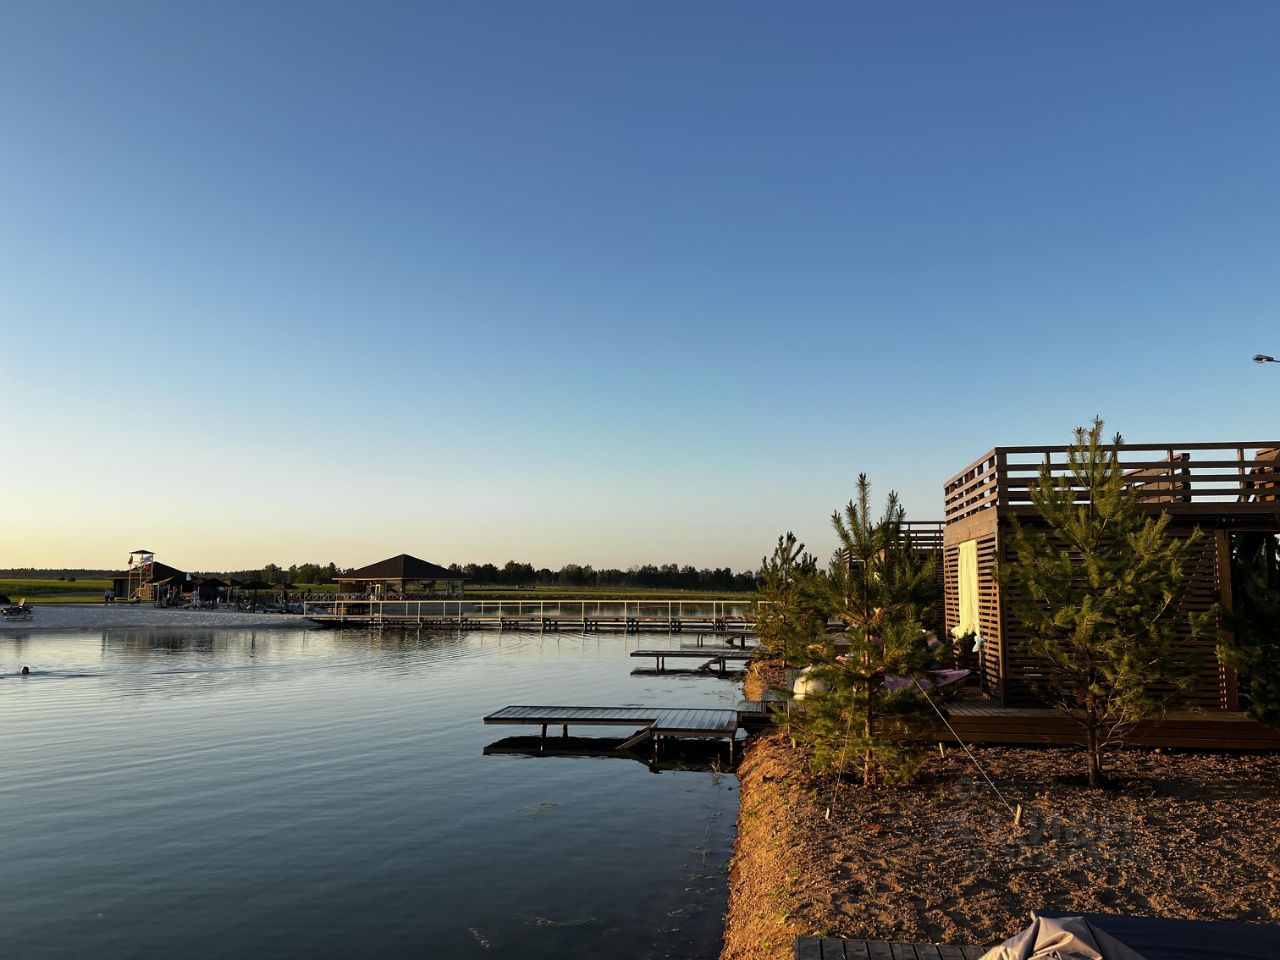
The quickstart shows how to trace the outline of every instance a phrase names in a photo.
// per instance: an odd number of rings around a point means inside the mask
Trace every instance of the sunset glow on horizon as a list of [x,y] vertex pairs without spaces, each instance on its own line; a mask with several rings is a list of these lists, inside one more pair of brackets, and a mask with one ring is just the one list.
[[6,350],[0,567],[113,568],[138,545],[187,570],[228,570],[311,561],[356,566],[405,551],[437,562],[753,567],[787,529],[824,557],[832,547],[829,518],[865,470],[879,500],[898,489],[913,520],[940,519],[943,482],[996,444],[1063,443],[1097,413],[1133,442],[1273,439],[1280,370],[1249,357],[1280,352],[1280,131],[1274,119],[1280,10],[1275,4],[1018,5],[695,4],[274,4],[262,6],[119,4],[9,4],[0,14],[0,118],[0,334]]

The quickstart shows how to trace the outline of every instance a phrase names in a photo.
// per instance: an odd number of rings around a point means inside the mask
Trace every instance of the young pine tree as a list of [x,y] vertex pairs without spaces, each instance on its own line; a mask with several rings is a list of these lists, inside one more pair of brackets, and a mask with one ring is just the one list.
[[803,662],[806,648],[824,632],[827,616],[822,604],[821,579],[815,558],[805,550],[792,532],[779,537],[773,555],[761,559],[762,582],[757,594],[757,612],[756,631],[761,648],[769,658],[781,659],[787,666]]
[[1055,478],[1046,464],[1030,488],[1030,497],[1045,525],[1012,524],[1013,560],[1000,573],[1009,608],[1027,633],[1026,649],[1043,671],[1039,688],[1049,701],[1083,727],[1089,785],[1102,782],[1104,750],[1137,722],[1160,714],[1190,683],[1197,667],[1174,649],[1179,628],[1186,623],[1194,636],[1203,632],[1208,615],[1191,616],[1178,612],[1190,552],[1200,535],[1179,539],[1168,535],[1169,515],[1144,512],[1118,461],[1123,439],[1117,434],[1110,445],[1102,441],[1103,422],[1096,418],[1090,429],[1077,428],[1068,453],[1066,474]]
[[932,720],[933,710],[917,680],[926,678],[929,667],[936,666],[922,622],[936,581],[935,559],[910,548],[903,535],[904,512],[893,492],[878,520],[871,514],[869,482],[864,474],[858,477],[855,499],[831,518],[839,541],[826,580],[827,608],[844,625],[847,648],[839,656],[831,643],[811,644],[807,650],[812,671],[826,689],[807,695],[802,710],[792,712],[791,736],[812,746],[814,768],[842,773],[853,762],[860,764],[863,785],[911,780],[924,754],[906,736],[925,719]]
[[1220,647],[1219,654],[1223,661],[1238,671],[1242,704],[1248,715],[1269,726],[1280,728],[1280,549],[1276,536],[1271,534],[1237,534],[1232,558],[1233,608],[1226,622],[1234,634],[1233,641]]

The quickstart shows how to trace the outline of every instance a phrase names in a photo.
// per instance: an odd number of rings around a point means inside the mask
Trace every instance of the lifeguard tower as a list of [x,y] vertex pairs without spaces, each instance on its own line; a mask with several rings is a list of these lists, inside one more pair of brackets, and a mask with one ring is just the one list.
[[[144,586],[149,585],[153,577],[154,554],[151,550],[139,549],[130,552],[123,596],[126,601],[131,601],[135,599],[145,599],[142,595]],[[118,595],[123,591],[117,591]]]

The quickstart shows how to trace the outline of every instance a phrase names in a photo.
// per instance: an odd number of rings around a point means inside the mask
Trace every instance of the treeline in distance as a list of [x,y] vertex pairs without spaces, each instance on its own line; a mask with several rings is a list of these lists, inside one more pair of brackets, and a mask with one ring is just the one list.
[[[501,566],[490,563],[450,564],[449,569],[467,578],[472,586],[615,587],[668,589],[686,591],[714,591],[741,592],[756,590],[760,575],[754,571],[735,572],[730,568],[701,568],[673,563],[637,565],[624,570],[569,563],[556,570],[512,560]],[[272,563],[261,568],[224,571],[191,571],[200,575],[217,578],[233,578],[243,581],[261,580],[273,584],[329,584],[349,570],[331,562],[295,564],[285,567]],[[0,578],[45,579],[107,579],[122,574],[120,570],[14,568],[0,571]]]

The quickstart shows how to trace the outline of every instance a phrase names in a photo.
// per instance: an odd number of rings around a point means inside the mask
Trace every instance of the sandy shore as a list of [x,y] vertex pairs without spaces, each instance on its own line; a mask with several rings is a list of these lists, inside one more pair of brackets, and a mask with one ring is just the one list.
[[915,786],[865,791],[851,783],[839,789],[808,776],[797,753],[776,733],[754,738],[738,771],[741,801],[722,960],[786,960],[796,934],[992,945],[1023,927],[1031,910],[1039,909],[1280,923],[1280,754],[1238,754],[1127,749],[1111,755],[1111,772],[1123,785],[1117,792],[1072,786],[1061,777],[1080,771],[1079,752],[1065,748],[983,747],[974,752],[1006,797],[1027,810],[1022,828],[1014,830],[1008,813],[959,750],[934,759]]
[[317,626],[300,615],[240,612],[227,610],[203,610],[162,608],[147,604],[130,605],[74,604],[32,604],[34,614],[31,620],[19,621],[0,620],[0,633],[16,631],[29,632],[35,630],[63,630],[152,627],[198,628],[225,627],[235,628],[252,627],[302,628]]

